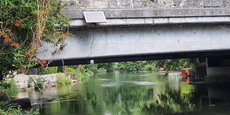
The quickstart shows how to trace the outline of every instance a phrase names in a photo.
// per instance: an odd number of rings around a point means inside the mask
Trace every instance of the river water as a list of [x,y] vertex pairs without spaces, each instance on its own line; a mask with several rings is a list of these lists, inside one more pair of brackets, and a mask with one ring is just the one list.
[[[94,75],[91,80],[85,82],[74,86],[70,86],[54,88],[47,89],[43,94],[33,91],[28,93],[31,99],[32,103],[36,104],[40,103],[39,112],[43,115],[150,115],[179,114],[183,115],[192,114],[201,114],[214,115],[218,114],[225,115],[230,115],[228,103],[224,103],[219,104],[220,101],[216,100],[211,100],[209,90],[205,87],[197,87],[181,82],[179,73],[169,74],[169,77],[162,77],[160,73],[150,72],[135,72],[129,73],[113,72],[110,73],[106,73]],[[211,90],[215,90],[215,88]]]

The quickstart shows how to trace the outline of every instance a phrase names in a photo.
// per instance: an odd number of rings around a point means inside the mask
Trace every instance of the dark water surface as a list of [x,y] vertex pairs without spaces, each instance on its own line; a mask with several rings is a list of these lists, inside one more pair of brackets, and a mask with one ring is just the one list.
[[36,92],[31,92],[30,96],[33,103],[38,103],[42,101],[43,105],[39,108],[41,115],[162,115],[166,114],[185,115],[192,115],[196,114],[205,115],[214,115],[218,114],[223,115],[230,115],[230,107],[226,100],[224,101],[219,100],[218,98],[228,98],[228,94],[223,96],[219,91],[219,89],[203,87],[201,86],[197,87],[187,84],[180,82],[180,75],[175,73],[166,78],[160,76],[160,74],[152,72],[126,73],[114,72],[112,73],[98,74],[94,76],[91,80],[81,84],[73,86],[54,88],[47,89],[44,94],[39,96]]

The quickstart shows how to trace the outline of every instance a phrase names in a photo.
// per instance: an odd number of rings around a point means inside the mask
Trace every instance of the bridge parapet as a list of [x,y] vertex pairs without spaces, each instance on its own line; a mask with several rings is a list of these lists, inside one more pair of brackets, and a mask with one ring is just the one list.
[[154,17],[158,18],[163,17],[185,17],[190,16],[188,17],[205,16],[223,16],[230,15],[230,4],[229,0],[95,0],[62,0],[63,3],[68,5],[62,10],[63,14],[64,14],[72,19],[82,19],[83,17],[82,12],[85,11],[104,11],[106,18],[111,19],[116,18],[143,18]]
[[169,8],[173,9],[178,8],[223,8],[230,7],[230,5],[229,0],[60,0],[64,3],[67,3],[67,7],[69,8],[86,9],[132,9],[147,8],[151,9],[162,8]]
[[[201,52],[205,58],[209,56],[211,51],[213,56],[218,52],[227,51],[229,56],[230,44],[229,38],[230,26],[230,6],[228,2],[229,0],[62,0],[68,4],[66,8],[62,9],[62,13],[68,16],[72,19],[70,25],[72,27],[83,27],[82,29],[70,29],[70,31],[77,36],[71,36],[65,40],[66,46],[63,50],[52,56],[54,48],[50,43],[44,43],[38,52],[37,57],[44,60],[71,60],[69,64],[73,64],[73,59],[77,63],[83,63],[82,60],[85,60],[87,64],[92,60],[97,60],[94,62],[110,62],[115,60],[119,61],[132,58],[132,60],[149,59],[160,59],[161,56],[165,58],[178,57],[179,54],[182,58],[185,55],[191,55],[198,54],[198,58]],[[107,20],[106,23],[86,24],[83,15],[83,11],[104,11]],[[99,26],[118,26],[116,27],[109,27],[95,28]],[[166,24],[177,24],[179,25],[168,26],[164,26]],[[141,7],[136,7],[138,1],[140,6]],[[163,26],[151,26],[159,24]],[[188,24],[188,23],[192,25],[180,25],[183,24]],[[150,25],[148,26],[138,26],[140,25]],[[143,7],[145,3],[146,1],[146,7]],[[85,28],[82,26],[90,26]]]

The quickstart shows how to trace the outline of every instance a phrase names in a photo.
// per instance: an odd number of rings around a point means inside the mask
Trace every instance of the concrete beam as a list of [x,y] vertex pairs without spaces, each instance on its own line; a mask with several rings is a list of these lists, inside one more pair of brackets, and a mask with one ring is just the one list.
[[195,8],[189,9],[191,8],[181,9],[70,9],[66,8],[68,9],[62,9],[62,14],[70,18],[71,19],[83,19],[83,11],[102,11],[104,12],[107,19],[119,19],[138,18],[158,18],[177,17],[204,17],[223,16],[230,16],[230,12],[229,8]]
[[177,26],[172,26],[158,27],[148,26],[144,26],[124,28],[90,28],[78,30],[73,30],[72,32],[76,36],[71,36],[64,41],[67,45],[63,50],[53,55],[52,54],[56,47],[51,44],[44,42],[37,55],[38,58],[46,60],[67,60],[71,59],[75,60],[80,59],[85,59],[102,58],[107,57],[114,58],[118,57],[139,56],[139,57],[147,55],[162,55],[166,57],[171,57],[175,54],[187,52],[187,53],[208,52],[217,52],[225,50],[230,51],[230,33],[230,25],[203,25]]
[[[161,25],[178,24],[209,24],[222,23],[226,23],[224,24],[230,23],[230,17],[186,17],[182,18],[183,17],[179,18],[147,18],[129,19],[107,19],[107,22],[105,23],[99,23],[95,25],[95,27],[102,26],[129,26],[146,25]],[[91,26],[88,24],[86,24],[84,20],[78,19],[80,20],[71,20],[70,23],[70,27],[78,27]]]

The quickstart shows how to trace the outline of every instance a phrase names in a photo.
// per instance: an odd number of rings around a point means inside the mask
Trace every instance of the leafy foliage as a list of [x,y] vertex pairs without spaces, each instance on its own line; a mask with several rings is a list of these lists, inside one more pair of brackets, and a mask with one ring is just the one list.
[[122,63],[118,63],[117,68],[118,66],[118,70],[123,71],[140,71],[142,66],[142,63],[140,62],[120,62]]
[[40,74],[44,75],[42,74],[52,74],[57,73],[57,67],[44,67],[46,68],[41,68],[40,73]]
[[[35,65],[38,63],[43,65],[47,63],[40,60],[35,57],[36,52],[38,48],[39,48],[41,44],[41,40],[52,42],[56,46],[63,41],[65,37],[68,33],[65,33],[65,28],[62,28],[62,26],[68,23],[68,19],[60,14],[59,10],[61,9],[62,5],[54,0],[1,0],[0,3],[0,62],[1,64],[0,69],[0,73],[6,73],[10,70],[21,69],[26,69]],[[60,28],[56,28],[56,24],[60,24]]]
[[57,83],[58,85],[63,86],[71,84],[71,79],[69,77],[63,76],[58,76]]
[[27,110],[23,110],[19,107],[12,106],[9,102],[1,101],[0,102],[0,115],[39,115],[39,114],[38,110],[33,109]]
[[0,91],[6,92],[9,96],[15,96],[19,91],[19,89],[16,84],[15,81],[11,80],[3,80],[5,81],[1,81],[0,84]]
[[[91,74],[92,74],[94,69],[96,69],[94,67],[88,68],[88,65],[87,67],[84,65],[78,65],[80,66],[67,67],[67,74],[72,74],[79,82],[83,82],[88,80],[90,75]],[[93,70],[90,69],[94,68],[93,69]]]
[[156,61],[156,67],[159,68],[165,68],[163,69],[167,71],[172,70],[177,70],[181,68],[193,68],[194,66],[194,65],[192,61],[192,59],[168,59],[164,60],[160,60]]

